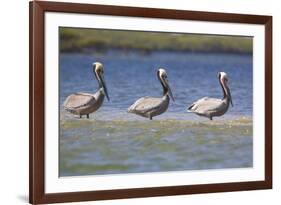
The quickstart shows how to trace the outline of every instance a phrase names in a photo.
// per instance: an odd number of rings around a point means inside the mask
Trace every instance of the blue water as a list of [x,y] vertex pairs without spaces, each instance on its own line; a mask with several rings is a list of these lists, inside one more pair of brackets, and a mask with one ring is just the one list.
[[[252,163],[252,109],[253,105],[252,56],[248,55],[222,54],[206,54],[155,52],[145,56],[135,52],[124,53],[116,51],[112,51],[102,54],[61,54],[60,61],[60,176],[99,174],[186,170],[251,167]],[[92,62],[101,61],[104,65],[104,74],[111,102],[105,100],[102,107],[95,113],[91,114],[89,119],[79,119],[64,111],[61,104],[69,94],[82,91],[94,93],[97,88],[97,82],[92,72]],[[127,108],[137,99],[144,96],[161,96],[162,88],[156,76],[156,72],[159,67],[165,68],[168,74],[169,83],[176,101],[170,103],[169,109],[160,116],[155,117],[153,121],[131,114],[127,113]],[[228,74],[230,88],[234,104],[223,117],[215,118],[213,122],[201,117],[186,112],[186,108],[193,102],[198,99],[206,96],[218,98],[222,98],[222,91],[217,78],[217,72],[223,71]]]
[[106,55],[97,55],[61,54],[60,75],[60,103],[70,94],[78,91],[95,92],[97,88],[97,82],[92,72],[91,66],[93,62],[98,61],[104,63],[105,77],[111,102],[104,102],[103,108],[100,112],[126,112],[127,108],[137,99],[144,96],[161,96],[162,92],[162,88],[156,76],[157,69],[161,67],[166,69],[170,85],[176,101],[170,105],[169,110],[163,117],[170,114],[178,114],[182,117],[188,116],[185,112],[187,106],[196,100],[205,96],[220,98],[222,97],[222,91],[217,78],[217,72],[222,71],[227,72],[229,79],[229,85],[233,100],[234,106],[228,111],[227,115],[233,115],[252,116],[252,83],[252,57],[248,55],[198,54],[174,53],[153,53],[150,55],[138,55],[137,53],[127,54],[115,52],[110,52]]

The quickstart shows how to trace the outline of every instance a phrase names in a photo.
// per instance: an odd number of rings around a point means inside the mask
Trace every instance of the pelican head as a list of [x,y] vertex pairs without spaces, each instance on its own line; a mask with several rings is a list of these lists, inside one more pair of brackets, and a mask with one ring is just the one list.
[[163,95],[169,94],[168,95],[173,99],[171,100],[175,101],[169,85],[168,83],[167,74],[166,70],[162,68],[159,68],[157,72],[157,74],[158,78],[162,85],[163,89]]
[[93,71],[99,83],[99,87],[102,88],[103,88],[104,92],[105,95],[109,102],[109,99],[110,101],[108,94],[106,85],[103,74],[104,74],[103,66],[102,63],[98,62],[96,62],[92,64],[93,66]]
[[227,97],[229,100],[232,106],[233,106],[232,99],[231,95],[230,90],[227,84],[228,82],[228,77],[226,73],[224,72],[218,72],[218,75],[217,76],[223,89],[223,90],[225,97]]

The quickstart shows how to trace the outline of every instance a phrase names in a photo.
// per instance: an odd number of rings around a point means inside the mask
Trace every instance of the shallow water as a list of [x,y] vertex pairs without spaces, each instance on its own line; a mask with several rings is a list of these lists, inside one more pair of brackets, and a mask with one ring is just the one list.
[[[127,53],[110,52],[102,55],[92,54],[64,54],[60,56],[60,176],[149,172],[230,168],[252,167],[253,160],[252,121],[252,57],[247,55],[199,54],[173,53],[153,53],[149,55],[140,55],[136,53]],[[91,64],[95,61],[100,61],[104,63],[105,75],[111,102],[104,101],[103,106],[95,113],[90,115],[90,119],[80,119],[64,111],[62,107],[63,100],[70,94],[78,91],[95,92],[97,84],[91,71]],[[155,74],[158,67],[163,67],[167,70],[169,80],[176,102],[171,102],[168,111],[151,121],[126,112],[127,108],[138,98],[146,95],[155,96],[160,96],[162,92],[161,87]],[[206,96],[221,98],[222,92],[215,74],[219,71],[225,71],[229,75],[230,81],[229,85],[231,90],[234,104],[223,117],[217,118],[213,121],[185,112],[187,106],[197,99]]]

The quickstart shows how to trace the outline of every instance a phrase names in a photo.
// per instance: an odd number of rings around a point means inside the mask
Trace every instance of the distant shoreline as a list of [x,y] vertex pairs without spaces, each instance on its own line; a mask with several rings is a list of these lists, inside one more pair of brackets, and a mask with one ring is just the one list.
[[74,50],[61,50],[60,53],[63,54],[86,54],[84,55],[92,54],[105,55],[112,52],[113,53],[118,53],[126,55],[135,54],[142,56],[147,56],[151,55],[155,53],[169,53],[188,54],[197,54],[216,55],[218,54],[223,55],[221,54],[230,55],[244,55],[248,56],[252,55],[252,53],[242,52],[224,52],[216,51],[212,52],[202,51],[189,51],[169,50],[149,50],[149,51],[134,49],[125,49],[127,50],[116,48],[111,48],[103,50],[97,50],[93,48],[82,48],[84,49]]
[[91,29],[60,28],[60,52],[69,53],[74,53],[78,52],[85,53],[105,53],[111,50],[121,51],[125,53],[134,51],[143,54],[149,54],[153,52],[169,52],[202,53],[219,53],[242,54],[252,54],[253,42],[252,37],[219,36],[209,35],[187,34],[175,34],[151,32],[129,31],[103,30]]

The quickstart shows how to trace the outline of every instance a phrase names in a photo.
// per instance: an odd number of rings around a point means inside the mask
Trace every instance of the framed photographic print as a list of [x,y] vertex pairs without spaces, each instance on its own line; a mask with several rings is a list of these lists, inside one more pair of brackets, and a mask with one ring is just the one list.
[[267,16],[161,9],[34,1],[30,5],[30,203],[49,203],[160,196],[262,189],[272,188],[272,16]]

